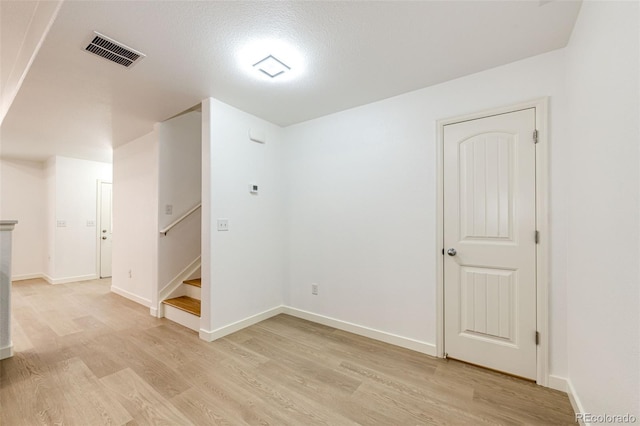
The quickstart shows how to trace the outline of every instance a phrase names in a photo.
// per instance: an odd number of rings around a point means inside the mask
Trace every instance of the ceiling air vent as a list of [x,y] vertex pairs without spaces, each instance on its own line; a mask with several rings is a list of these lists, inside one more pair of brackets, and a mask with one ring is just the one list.
[[94,31],[90,43],[86,46],[85,50],[89,52],[121,65],[128,68],[135,64],[135,63],[146,56],[142,53],[137,51],[121,43]]

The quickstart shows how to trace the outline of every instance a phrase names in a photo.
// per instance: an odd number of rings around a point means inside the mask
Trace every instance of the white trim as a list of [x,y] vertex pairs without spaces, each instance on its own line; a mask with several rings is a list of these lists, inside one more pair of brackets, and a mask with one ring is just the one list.
[[157,307],[157,313],[161,313],[160,306],[162,302],[171,296],[173,292],[177,290],[183,283],[184,280],[189,279],[190,276],[196,272],[201,265],[201,256],[197,256],[194,260],[181,271],[166,285],[159,291]]
[[283,313],[320,324],[321,324],[369,338],[412,350],[432,356],[436,356],[436,347],[432,344],[378,330],[310,312],[290,307],[284,306]]
[[84,281],[95,280],[100,278],[95,274],[91,274],[79,276],[66,277],[60,278],[53,278],[46,274],[42,274],[42,278],[46,280],[49,284],[53,284],[53,285],[70,283]]
[[277,315],[283,313],[283,306],[278,306],[244,319],[211,331],[200,328],[199,335],[200,339],[211,342],[245,328]]
[[161,309],[150,306],[150,315],[157,318],[161,318],[161,316],[158,316],[160,312],[161,313],[164,314]]
[[[585,413],[587,412],[584,407],[578,396],[572,383],[568,378],[567,380],[567,393],[572,407],[575,413]],[[590,423],[586,423],[581,420],[578,420],[579,424],[585,426],[591,425]]]
[[548,377],[548,381],[547,386],[552,389],[567,393],[568,389],[568,385],[567,380],[566,378],[550,374]]
[[444,353],[444,307],[443,244],[443,227],[444,187],[443,176],[444,166],[443,161],[444,125],[532,108],[536,108],[536,127],[538,131],[538,143],[536,145],[536,227],[540,234],[540,243],[536,245],[537,255],[537,264],[536,268],[537,282],[537,303],[537,329],[540,334],[540,341],[537,347],[537,366],[536,383],[542,386],[549,386],[548,366],[549,350],[549,329],[548,324],[549,302],[548,298],[549,288],[548,262],[549,252],[548,201],[549,197],[548,184],[548,109],[549,97],[545,97],[510,106],[496,108],[480,112],[446,119],[438,120],[436,124],[437,138],[437,158],[436,241],[436,327],[436,356],[442,357]]
[[362,336],[419,352],[431,356],[435,356],[436,352],[436,347],[432,344],[370,328],[291,307],[282,305],[244,319],[211,331],[200,328],[199,335],[201,339],[210,342],[216,340],[272,317],[282,313],[313,322],[356,334]]
[[9,358],[13,356],[14,355],[13,348],[13,343],[10,343],[10,345],[5,347],[0,348],[0,360]]
[[116,287],[112,285],[110,289],[114,293],[147,307],[151,307],[151,301],[148,299],[139,296],[126,290]]
[[31,274],[12,275],[12,279],[11,277],[12,282],[14,281],[18,281],[34,279],[45,279],[44,275],[41,273],[33,273]]

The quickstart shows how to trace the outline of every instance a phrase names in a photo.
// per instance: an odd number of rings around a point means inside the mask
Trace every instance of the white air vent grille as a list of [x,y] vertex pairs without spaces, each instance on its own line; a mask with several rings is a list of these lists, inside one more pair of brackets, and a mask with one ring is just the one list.
[[130,67],[145,56],[144,54],[99,33],[94,31],[90,41],[85,50],[91,53],[95,54],[113,62],[117,63],[125,67]]

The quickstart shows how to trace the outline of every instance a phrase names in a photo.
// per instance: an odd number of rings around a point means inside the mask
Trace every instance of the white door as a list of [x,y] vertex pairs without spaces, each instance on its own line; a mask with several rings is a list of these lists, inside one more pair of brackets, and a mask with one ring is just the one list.
[[99,221],[100,225],[99,229],[100,247],[100,278],[111,277],[112,251],[112,183],[100,182],[99,189],[100,204]]
[[444,126],[444,287],[445,315],[444,347],[448,357],[536,380],[536,325],[535,148],[533,137],[535,126],[535,108],[523,110]]

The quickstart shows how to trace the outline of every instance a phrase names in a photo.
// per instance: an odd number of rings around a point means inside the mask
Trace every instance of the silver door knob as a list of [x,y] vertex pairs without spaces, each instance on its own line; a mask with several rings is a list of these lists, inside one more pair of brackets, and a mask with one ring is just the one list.
[[454,248],[451,248],[447,250],[447,254],[450,256],[454,256],[458,253],[457,252]]

